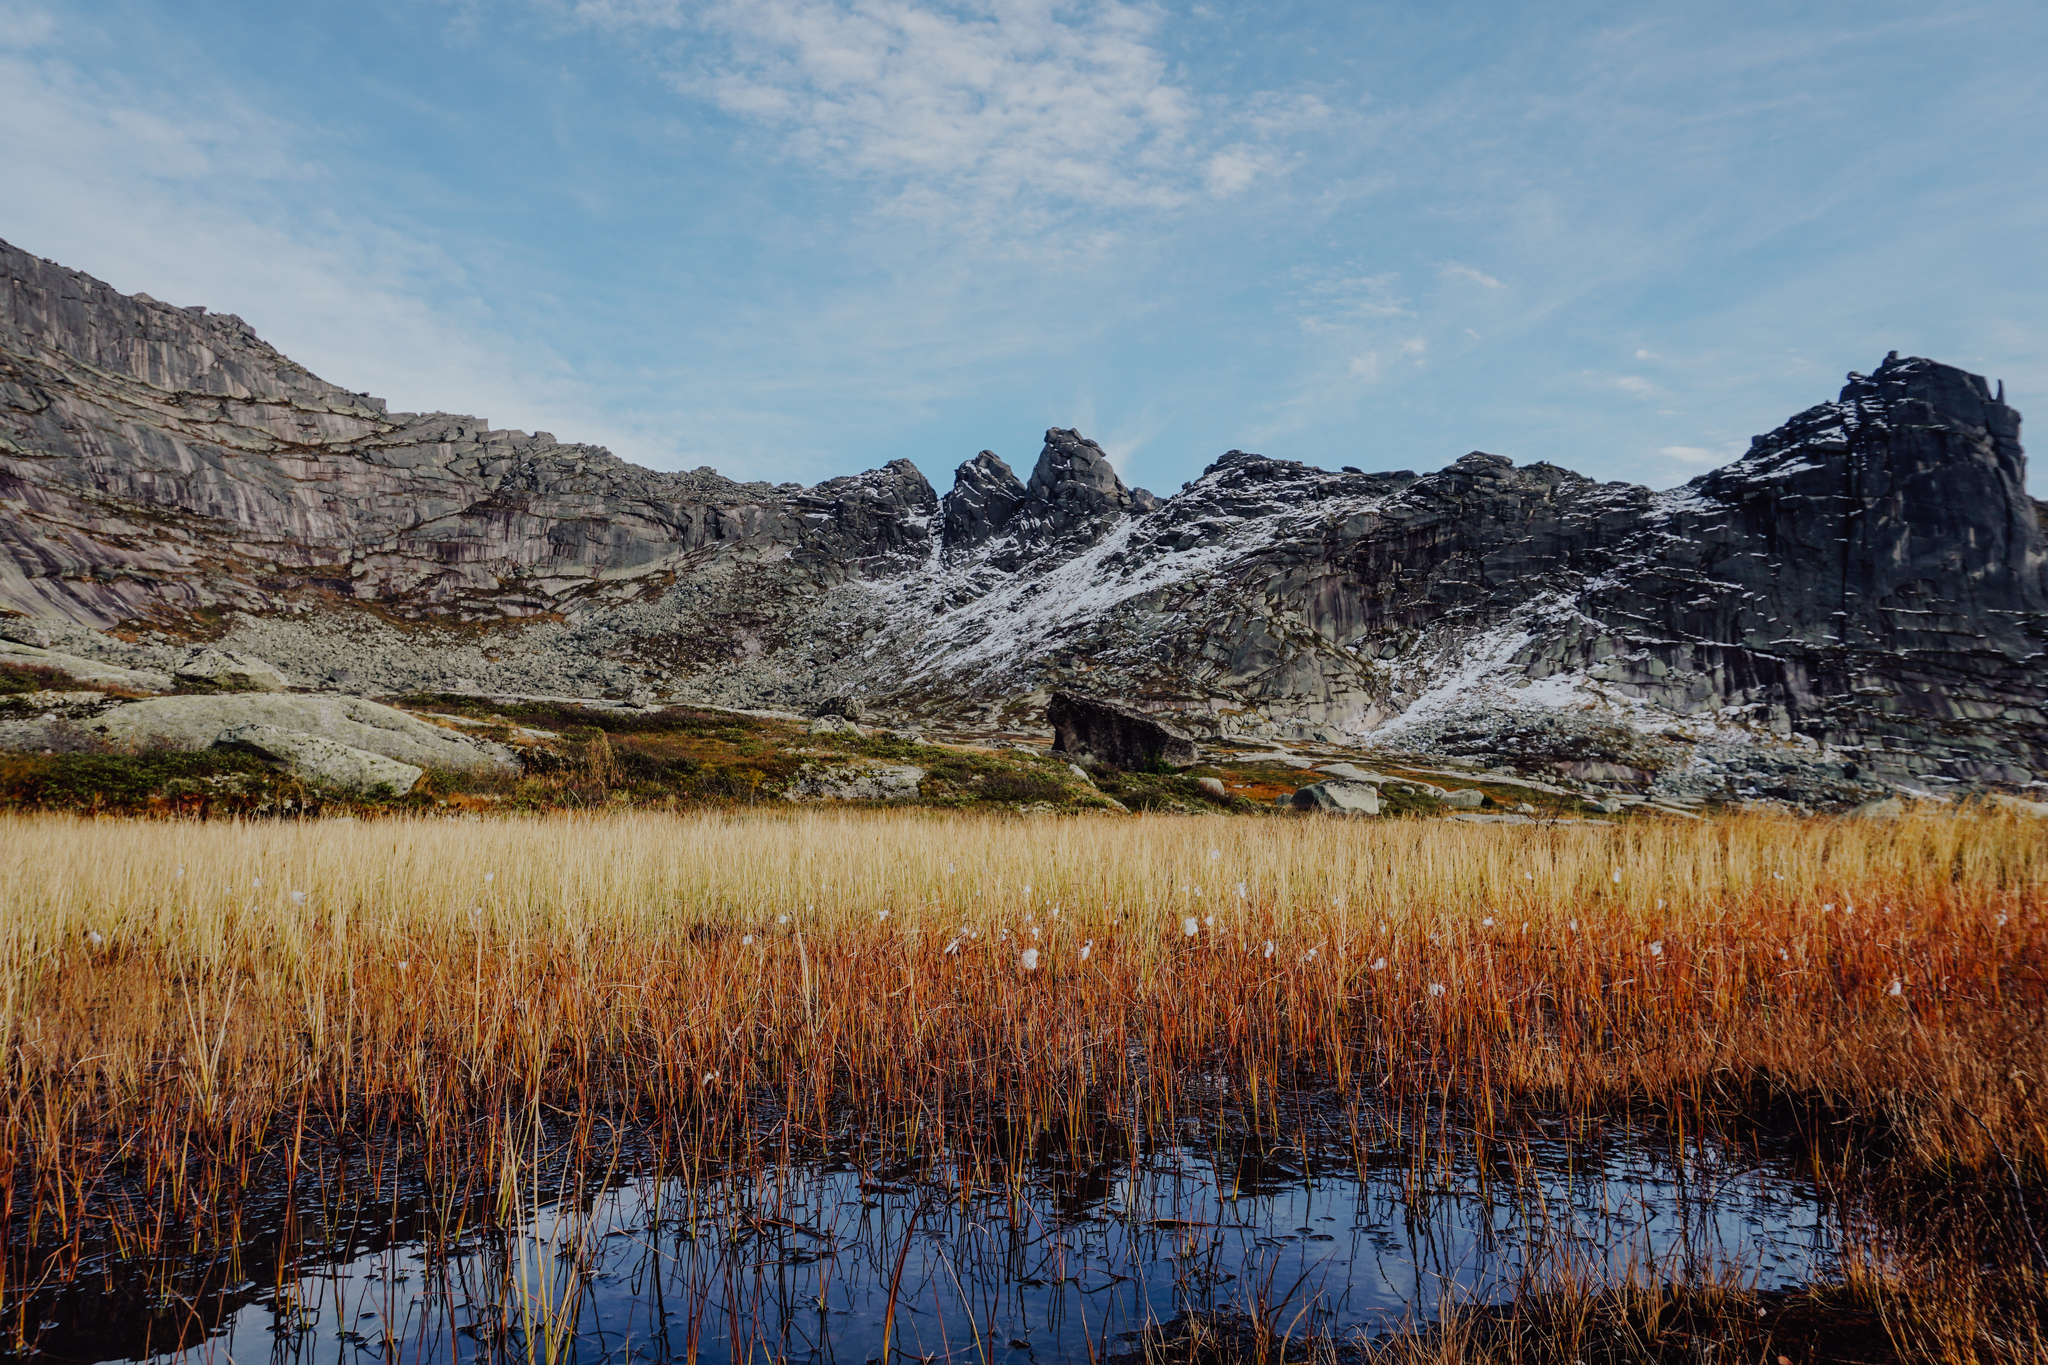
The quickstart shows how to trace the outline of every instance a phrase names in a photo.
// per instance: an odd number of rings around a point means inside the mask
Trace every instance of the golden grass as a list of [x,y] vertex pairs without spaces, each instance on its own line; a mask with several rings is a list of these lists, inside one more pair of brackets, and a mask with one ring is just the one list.
[[1303,1083],[1490,1115],[1527,1100],[1584,1112],[1647,1105],[1685,1126],[1806,1116],[1876,1140],[1900,1170],[2037,1178],[2048,1165],[2043,908],[2048,846],[2038,822],[1992,815],[1945,815],[1886,824],[1740,817],[1708,823],[1522,827],[1303,819],[1028,819],[808,812],[465,821],[186,823],[0,818],[0,1029],[7,1070],[0,1110],[0,1197],[7,1244],[198,1238],[264,1160],[295,1159],[309,1135],[396,1133],[429,1168],[491,1170],[535,1140],[526,1116],[544,1112],[585,1137],[610,1122],[655,1124],[678,1160],[729,1160],[767,1132],[873,1126],[933,1151],[1003,1132],[1081,1142],[1104,1117],[1138,1129],[1217,1103],[1277,1129],[1279,1097]]

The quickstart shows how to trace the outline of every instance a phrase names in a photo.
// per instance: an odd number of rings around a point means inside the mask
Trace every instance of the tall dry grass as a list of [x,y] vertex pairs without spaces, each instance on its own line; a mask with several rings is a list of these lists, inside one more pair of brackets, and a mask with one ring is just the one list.
[[1289,1089],[1306,1084],[1489,1116],[1526,1100],[1586,1111],[1647,1105],[1687,1125],[1799,1120],[1855,1132],[1901,1170],[2038,1180],[2044,1165],[2044,839],[2038,823],[1993,815],[1951,815],[1881,824],[1742,817],[1708,823],[1533,827],[1206,818],[1030,819],[795,813],[504,820],[182,824],[0,819],[1,1198],[7,1246],[84,1246],[95,1237],[149,1250],[235,1237],[236,1199],[267,1163],[298,1161],[306,1145],[389,1138],[433,1172],[501,1170],[548,1120],[593,1143],[622,1122],[655,1126],[676,1161],[728,1160],[751,1144],[868,1126],[933,1149],[987,1140],[1075,1142],[1105,1119],[1140,1130],[1210,1104],[1277,1128]]

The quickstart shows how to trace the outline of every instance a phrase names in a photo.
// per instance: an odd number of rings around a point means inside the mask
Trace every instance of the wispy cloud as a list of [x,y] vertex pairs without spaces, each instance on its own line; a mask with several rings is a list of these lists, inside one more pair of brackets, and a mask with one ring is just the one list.
[[[1161,20],[1156,10],[1113,2],[1065,5],[1039,0],[1003,0],[964,11],[903,0],[760,0],[712,5],[695,22],[723,48],[673,76],[675,87],[778,134],[786,153],[832,174],[871,178],[891,184],[899,206],[927,216],[986,217],[1023,212],[1037,218],[1064,207],[1169,208],[1185,203],[1206,186],[1219,194],[1241,191],[1268,163],[1250,146],[1207,150],[1198,100],[1170,78],[1167,60],[1151,40]],[[606,0],[605,11],[619,10],[624,0]]]
[[1488,289],[1501,289],[1505,287],[1501,281],[1473,267],[1455,263],[1447,263],[1439,272],[1442,277],[1448,279],[1461,279],[1476,283]]
[[1666,458],[1690,465],[1717,465],[1725,462],[1730,458],[1727,454],[1706,448],[1674,445],[1660,448],[1658,453]]

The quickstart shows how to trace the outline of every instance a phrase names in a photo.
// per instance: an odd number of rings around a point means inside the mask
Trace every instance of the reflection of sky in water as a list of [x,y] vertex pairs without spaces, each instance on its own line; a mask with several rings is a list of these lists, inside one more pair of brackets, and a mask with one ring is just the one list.
[[[318,1268],[280,1302],[263,1286],[233,1286],[211,1338],[181,1353],[189,1358],[341,1362],[373,1357],[447,1361],[494,1354],[561,1360],[701,1358],[862,1362],[879,1357],[892,1284],[896,1286],[892,1349],[916,1357],[1079,1360],[1129,1346],[1127,1332],[1188,1309],[1264,1310],[1284,1330],[1338,1334],[1427,1316],[1440,1298],[1509,1298],[1524,1270],[1564,1265],[1616,1275],[1658,1266],[1665,1275],[1734,1270],[1768,1288],[1802,1283],[1825,1265],[1829,1234],[1812,1188],[1710,1147],[1679,1163],[1644,1146],[1537,1141],[1446,1160],[1410,1149],[1376,1151],[1361,1168],[1303,1167],[1282,1154],[1221,1161],[1193,1149],[1151,1154],[1130,1165],[944,1200],[840,1170],[805,1168],[690,1194],[674,1182],[630,1181],[578,1209],[560,1204],[528,1219],[517,1258],[473,1239],[444,1259],[407,1244]],[[107,1354],[62,1320],[45,1324],[45,1360]],[[68,1296],[62,1310],[92,1313],[91,1301]]]

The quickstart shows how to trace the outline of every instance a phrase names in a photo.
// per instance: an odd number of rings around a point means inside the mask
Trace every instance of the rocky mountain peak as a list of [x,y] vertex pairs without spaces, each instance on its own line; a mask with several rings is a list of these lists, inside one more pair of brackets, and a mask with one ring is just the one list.
[[[0,605],[124,667],[156,667],[195,637],[271,659],[299,678],[339,675],[393,691],[457,684],[554,695],[663,694],[743,706],[803,707],[840,694],[917,715],[1082,685],[1211,736],[1412,744],[1450,753],[1515,752],[1652,769],[1669,762],[1696,774],[1728,761],[1730,790],[1770,793],[1777,769],[1927,782],[2048,782],[2048,571],[2039,508],[2025,493],[2019,415],[1981,377],[1898,353],[1687,486],[1661,493],[1475,451],[1431,473],[1333,471],[1232,449],[1166,500],[1126,486],[1099,444],[1073,429],[1050,428],[1027,481],[989,450],[960,465],[943,499],[907,459],[807,488],[637,468],[602,449],[448,413],[401,414],[310,375],[230,318],[133,296],[0,243]],[[91,630],[164,631],[163,644],[124,652]]]

